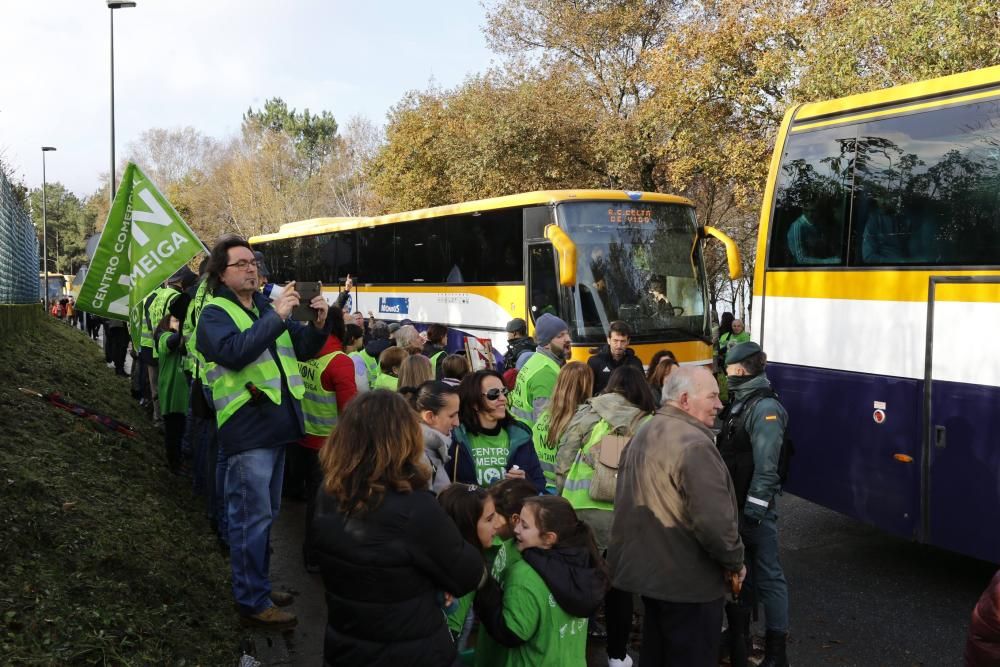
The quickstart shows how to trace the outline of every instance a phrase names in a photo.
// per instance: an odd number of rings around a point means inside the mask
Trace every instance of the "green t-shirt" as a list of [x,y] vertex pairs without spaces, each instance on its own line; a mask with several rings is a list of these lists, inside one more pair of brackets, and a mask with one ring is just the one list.
[[475,465],[477,481],[480,486],[487,487],[502,480],[505,474],[509,452],[509,435],[502,427],[497,435],[489,435],[484,433],[470,434],[470,447]]
[[[522,560],[521,553],[517,548],[515,539],[502,540],[495,538],[494,543],[487,552],[487,556],[493,578],[504,588],[509,574],[513,565]],[[509,649],[497,643],[484,628],[480,627],[476,642],[474,667],[503,667],[506,663]]]
[[457,637],[461,632],[473,603],[475,595],[475,590],[459,598],[458,598],[456,607],[446,613],[449,630]]
[[508,667],[578,667],[586,664],[587,619],[574,617],[565,612],[556,602],[542,578],[526,561],[522,560],[511,565],[504,591],[504,620],[509,629],[527,642],[519,647],[507,650],[507,658],[504,664]]

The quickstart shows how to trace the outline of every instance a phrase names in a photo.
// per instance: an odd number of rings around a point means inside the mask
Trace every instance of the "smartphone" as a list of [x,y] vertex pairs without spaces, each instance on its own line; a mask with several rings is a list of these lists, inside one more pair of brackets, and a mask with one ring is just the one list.
[[308,305],[314,297],[321,294],[321,282],[303,281],[296,281],[295,286],[295,290],[300,294],[300,304],[293,309],[291,316],[294,320],[302,321],[315,322],[317,314],[315,310]]

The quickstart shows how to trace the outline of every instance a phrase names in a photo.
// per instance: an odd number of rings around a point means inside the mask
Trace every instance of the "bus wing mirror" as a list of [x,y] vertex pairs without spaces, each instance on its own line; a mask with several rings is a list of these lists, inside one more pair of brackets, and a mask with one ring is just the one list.
[[711,226],[704,226],[703,229],[705,235],[713,237],[720,241],[724,245],[726,252],[730,279],[735,280],[742,277],[742,264],[739,250],[735,242],[727,235],[721,231]]
[[576,245],[564,231],[554,224],[550,224],[545,227],[545,238],[551,242],[559,258],[560,285],[574,287],[576,283],[576,268],[577,264],[576,255]]

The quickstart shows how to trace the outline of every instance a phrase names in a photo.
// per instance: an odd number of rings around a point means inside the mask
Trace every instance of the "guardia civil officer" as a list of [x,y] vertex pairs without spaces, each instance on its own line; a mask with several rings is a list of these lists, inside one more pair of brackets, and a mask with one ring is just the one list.
[[788,421],[787,413],[773,390],[765,373],[766,355],[758,344],[748,341],[731,346],[725,358],[731,402],[720,416],[723,427],[718,439],[718,446],[732,477],[741,511],[740,533],[747,550],[748,584],[754,587],[764,610],[766,631],[766,652],[762,667],[787,667],[786,642],[788,627],[788,594],[786,581],[779,558],[776,500],[782,487],[779,469]]

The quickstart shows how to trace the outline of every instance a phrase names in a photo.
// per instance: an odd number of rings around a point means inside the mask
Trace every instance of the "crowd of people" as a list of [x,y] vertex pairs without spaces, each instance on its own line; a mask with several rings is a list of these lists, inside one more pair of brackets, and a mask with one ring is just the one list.
[[[320,295],[303,305],[294,284],[270,285],[264,258],[239,237],[221,238],[196,274],[184,267],[146,298],[133,375],[164,435],[166,464],[178,475],[188,470],[231,566],[233,598],[244,624],[283,630],[297,625],[293,596],[271,586],[270,532],[284,495],[304,499],[307,507],[301,566],[322,576],[328,609],[324,651],[326,664],[515,665],[583,665],[589,637],[605,637],[609,667],[628,666],[634,596],[641,595],[644,612],[641,653],[643,664],[715,665],[723,644],[737,655],[749,639],[749,596],[736,594],[748,571],[768,625],[766,667],[786,665],[787,591],[778,558],[775,509],[787,416],[767,382],[763,350],[742,339],[720,349],[736,404],[723,412],[716,377],[704,367],[681,365],[669,350],[659,350],[646,369],[629,346],[632,332],[625,322],[610,323],[606,342],[586,363],[571,361],[570,326],[551,311],[535,317],[532,337],[522,318],[507,324],[508,353],[492,367],[473,370],[467,355],[449,348],[447,326],[432,323],[422,331],[410,321],[387,323],[344,310],[352,284],[331,305]],[[722,617],[730,616],[730,638],[722,641]]]

